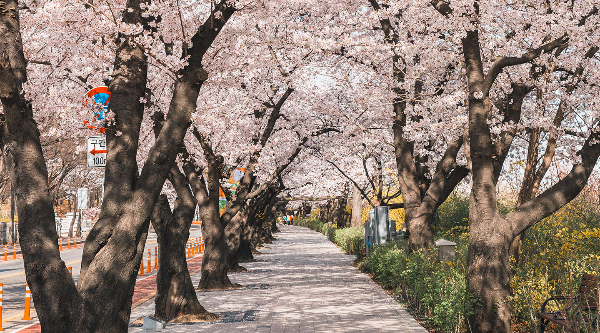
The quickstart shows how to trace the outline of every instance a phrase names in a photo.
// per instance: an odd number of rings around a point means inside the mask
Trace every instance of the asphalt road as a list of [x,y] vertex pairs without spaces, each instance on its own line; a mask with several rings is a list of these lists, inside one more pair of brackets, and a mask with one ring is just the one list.
[[[17,259],[12,259],[12,247],[8,246],[8,261],[3,261],[4,257],[4,251],[0,246],[0,281],[3,285],[3,302],[2,321],[4,329],[9,329],[15,326],[15,321],[20,321],[24,313],[25,287],[25,277],[23,263],[19,253]],[[74,279],[76,283],[80,272],[81,258],[83,250],[83,246],[79,241],[77,250],[72,244],[71,249],[67,249],[66,243],[66,239],[63,239],[63,251],[61,251],[61,256],[67,267],[71,266]],[[154,250],[157,245],[156,234],[152,232],[148,236],[145,247],[143,259],[144,263],[144,270],[146,271],[148,249],[151,249],[151,257],[152,271],[154,272]],[[192,225],[190,232],[190,239],[196,238],[201,236],[201,229],[199,225]],[[32,306],[32,318],[35,314]],[[28,324],[24,320],[22,324]]]

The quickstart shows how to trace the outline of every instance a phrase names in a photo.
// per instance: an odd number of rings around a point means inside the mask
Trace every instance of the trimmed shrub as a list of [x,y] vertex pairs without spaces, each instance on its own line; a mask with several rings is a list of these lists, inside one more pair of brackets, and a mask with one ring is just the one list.
[[465,276],[464,254],[458,253],[457,259],[449,263],[437,261],[436,249],[431,249],[426,252],[408,253],[408,247],[406,241],[397,241],[381,246],[376,246],[371,255],[362,262],[359,267],[363,271],[369,273],[385,288],[394,291],[413,309],[425,318],[426,324],[441,332],[460,332],[466,328],[466,318],[474,306],[474,298],[468,295]]
[[356,227],[339,229],[334,225],[330,223],[323,223],[317,219],[297,219],[292,223],[297,226],[303,226],[322,233],[332,242],[338,246],[343,251],[347,254],[356,255],[358,259],[363,258],[365,253],[364,244],[364,236],[362,227]]

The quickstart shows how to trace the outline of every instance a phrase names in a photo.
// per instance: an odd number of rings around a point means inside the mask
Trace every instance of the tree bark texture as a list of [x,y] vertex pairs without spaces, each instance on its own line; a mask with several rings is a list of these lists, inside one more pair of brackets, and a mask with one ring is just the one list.
[[353,227],[362,226],[362,198],[360,190],[354,186],[352,192],[352,209],[351,226]]
[[[201,66],[201,58],[234,10],[223,1],[215,10],[220,12],[220,18],[206,22],[193,38],[194,46],[188,50],[190,64],[181,71],[175,90],[166,124],[157,139],[139,176],[136,158],[143,107],[139,99],[145,96],[147,60],[143,50],[130,40],[132,36],[118,35],[115,68],[110,87],[112,93],[111,110],[115,112],[115,122],[107,128],[108,153],[105,184],[107,196],[103,204],[100,220],[90,234],[84,250],[82,269],[77,287],[60,257],[51,196],[49,195],[48,176],[37,127],[30,104],[19,93],[26,78],[16,1],[6,1],[0,13],[0,93],[5,119],[2,131],[2,144],[6,159],[10,159],[11,182],[15,188],[22,247],[26,277],[31,289],[43,332],[127,332],[134,285],[142,255],[151,213],[191,120],[200,87],[207,75]],[[127,23],[143,24],[139,0],[129,0],[122,20]]]
[[71,305],[81,303],[74,282],[60,257],[54,219],[53,202],[49,192],[48,174],[40,142],[40,134],[33,116],[31,104],[19,93],[26,80],[26,66],[20,32],[18,5],[17,1],[8,0],[0,4],[0,99],[3,108],[4,122],[1,129],[2,149],[16,199],[17,212],[19,217],[19,231],[26,278],[33,295],[39,320],[47,332],[68,332],[80,316],[79,308]]
[[[192,221],[196,203],[189,189],[182,188],[178,191],[178,196],[173,211],[171,211],[166,195],[161,195],[154,209],[152,223],[157,234],[159,253],[159,265],[157,275],[157,290],[155,300],[155,317],[167,321],[188,321],[196,317],[204,318],[208,315],[207,311],[200,305],[188,270],[186,258],[186,244],[189,237],[189,230]],[[185,184],[185,177],[179,173],[178,179]],[[180,193],[185,191],[190,193]]]
[[68,233],[68,237],[73,238],[73,233],[77,217],[78,203],[77,197],[76,199],[75,197],[73,208],[73,215],[70,225]]
[[247,220],[248,216],[248,208],[247,206],[242,209],[231,219],[230,223],[226,226],[225,231],[227,246],[227,260],[230,272],[247,271],[244,267],[240,266],[237,256],[237,253],[241,243],[242,237],[242,230],[243,226]]
[[494,157],[494,146],[488,121],[491,108],[489,92],[495,78],[504,67],[522,64],[530,61],[544,52],[549,52],[565,43],[564,37],[559,38],[525,54],[521,57],[512,57],[498,58],[484,76],[479,46],[478,31],[469,31],[462,42],[468,82],[469,114],[469,129],[473,179],[469,215],[470,231],[468,257],[468,290],[476,296],[480,303],[469,318],[471,331],[476,333],[511,332],[510,293],[510,267],[509,262],[511,241],[526,229],[554,212],[577,196],[585,185],[600,155],[600,145],[597,140],[598,135],[594,129],[578,153],[582,158],[580,163],[574,165],[568,175],[538,196],[520,204],[516,209],[504,216],[499,213],[496,204],[496,185],[502,164]]

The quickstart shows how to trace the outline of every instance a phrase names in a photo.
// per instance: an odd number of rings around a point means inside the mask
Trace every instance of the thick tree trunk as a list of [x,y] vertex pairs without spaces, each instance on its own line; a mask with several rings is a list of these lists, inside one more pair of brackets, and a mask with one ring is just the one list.
[[[31,106],[19,93],[26,79],[25,64],[20,36],[16,1],[7,1],[6,8],[14,8],[9,16],[6,11],[0,14],[0,24],[7,29],[0,29],[0,96],[5,117],[2,130],[2,144],[6,159],[10,159],[11,182],[15,188],[20,221],[19,225],[26,277],[31,289],[43,332],[111,332],[127,332],[134,285],[141,259],[151,213],[190,122],[201,84],[206,80],[206,73],[201,67],[202,57],[234,10],[222,1],[215,10],[221,14],[217,20],[211,17],[194,37],[188,65],[182,71],[176,86],[167,122],[148,154],[148,158],[139,176],[136,160],[139,132],[143,110],[140,100],[145,94],[147,61],[144,51],[128,40],[134,36],[119,34],[115,68],[110,86],[112,94],[111,108],[116,114],[115,126],[107,129],[108,156],[107,161],[107,200],[103,203],[101,219],[96,225],[85,246],[80,277],[76,288],[73,280],[60,256],[55,226],[52,198],[49,194],[48,175]],[[143,24],[139,0],[129,0],[122,20],[127,23]]]
[[411,216],[407,219],[405,219],[405,223],[407,223],[409,232],[409,236],[408,240],[409,248],[415,251],[427,249],[433,246],[434,235],[433,220],[434,209],[433,209],[422,204],[414,211],[419,212]]
[[225,229],[226,240],[227,244],[227,260],[230,272],[234,272],[247,271],[244,267],[240,266],[239,263],[237,254],[240,247],[242,236],[242,227],[247,219],[248,207],[243,207],[232,219]]
[[346,204],[347,199],[345,198],[339,198],[334,200],[332,212],[332,221],[337,227],[338,228],[345,228],[346,226],[347,219]]
[[172,213],[166,195],[161,195],[154,210],[152,222],[158,238],[159,258],[159,266],[157,276],[157,291],[155,299],[155,317],[166,321],[183,322],[211,318],[211,316],[199,303],[187,266],[185,245],[189,237],[189,230],[192,221],[196,202],[190,194],[186,199],[178,197]]
[[239,248],[236,253],[236,257],[238,262],[248,262],[254,260],[253,252],[252,241],[255,231],[255,226],[251,222],[249,218],[242,224],[242,229]]
[[362,197],[360,192],[354,185],[352,193],[352,209],[351,226],[353,227],[362,226]]
[[21,95],[22,86],[26,81],[26,65],[20,33],[18,6],[17,1],[9,0],[3,4],[4,11],[0,15],[0,93],[4,119],[0,125],[2,151],[10,177],[16,200],[19,219],[19,233],[27,282],[30,286],[40,322],[46,332],[73,332],[73,325],[81,316],[79,304],[81,299],[78,294],[73,280],[60,256],[54,218],[53,203],[49,190],[48,174],[40,142],[40,134],[33,116],[32,106]]
[[218,214],[218,207],[212,207],[208,209],[201,207],[202,225],[202,232],[205,243],[205,250],[203,258],[201,271],[202,273],[198,288],[202,290],[225,289],[229,289],[238,287],[238,285],[233,284],[228,277],[228,266],[227,257],[228,253],[227,248],[224,229],[221,225],[220,218]]
[[[511,320],[510,303],[511,292],[510,285],[510,274],[509,253],[510,241],[506,236],[510,231],[504,218],[498,214],[494,214],[491,219],[486,219],[489,226],[481,225],[481,219],[477,226],[470,226],[479,229],[475,234],[471,233],[469,238],[468,267],[468,289],[479,301],[469,319],[472,332],[511,332],[510,324]],[[490,214],[495,213],[489,209]]]
[[463,40],[463,49],[467,68],[469,99],[469,132],[473,173],[473,182],[470,199],[469,216],[470,229],[468,259],[468,290],[473,293],[481,304],[475,307],[469,319],[472,332],[483,333],[500,333],[511,332],[510,289],[509,249],[512,238],[510,226],[498,212],[496,201],[496,183],[491,135],[486,116],[492,106],[488,96],[476,96],[475,92],[484,91],[483,82],[484,78],[478,40],[478,32],[471,30]]

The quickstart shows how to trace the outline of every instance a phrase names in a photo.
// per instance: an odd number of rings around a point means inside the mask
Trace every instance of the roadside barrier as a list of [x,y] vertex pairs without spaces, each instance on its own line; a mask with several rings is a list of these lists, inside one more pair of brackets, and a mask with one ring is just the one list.
[[31,293],[28,284],[26,284],[25,306],[24,311],[24,318],[23,316],[22,320],[32,320],[31,316],[30,315],[31,297]]
[[148,249],[148,258],[147,273],[151,273],[151,251],[152,250]]
[[[204,241],[202,237],[200,237],[193,239],[187,241],[186,250],[187,257],[192,257],[203,252],[204,250]],[[31,316],[31,291],[28,284],[26,283],[24,310],[24,317],[20,320],[28,321],[33,319]],[[144,260],[141,260],[139,276],[144,276],[152,271],[151,264],[152,257],[151,256],[151,249],[148,249],[148,266],[146,271],[144,268]],[[2,327],[3,297],[3,284],[0,282],[0,331],[5,331]],[[154,270],[158,270],[158,247],[154,246]],[[73,276],[73,266],[68,266],[67,268],[71,276]],[[5,260],[7,260],[8,249],[5,243]],[[16,255],[16,244],[13,244],[14,252]],[[62,249],[62,241],[60,245]]]
[[59,251],[63,251],[63,244],[62,237],[60,237],[59,240]]
[[16,243],[13,243],[13,259],[16,259],[17,258],[16,253]]
[[74,239],[74,248],[77,249],[77,236],[75,236]]
[[71,240],[69,235],[68,237],[68,241],[67,248],[70,249],[71,249]]

